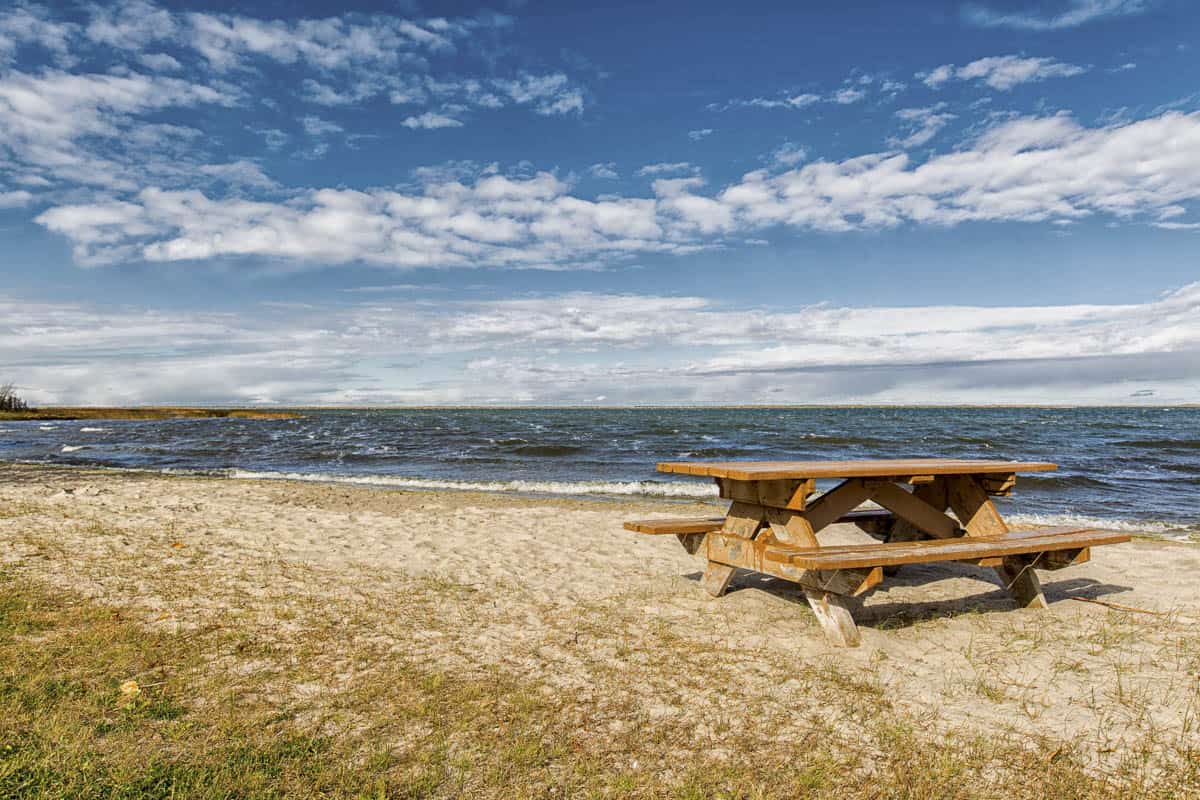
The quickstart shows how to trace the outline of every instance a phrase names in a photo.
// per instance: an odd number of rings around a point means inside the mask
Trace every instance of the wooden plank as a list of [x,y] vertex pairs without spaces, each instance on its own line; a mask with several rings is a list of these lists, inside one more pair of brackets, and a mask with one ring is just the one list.
[[629,521],[624,523],[624,528],[631,531],[647,534],[658,535],[673,534],[680,535],[685,534],[704,533],[722,528],[725,518],[721,517],[689,518],[671,518]]
[[820,546],[815,533],[803,512],[796,512],[785,509],[768,508],[766,519],[771,528],[772,536],[776,541],[790,546],[811,547]]
[[726,499],[771,507],[804,510],[808,496],[815,490],[815,481],[790,479],[783,480],[744,481],[722,478],[717,478],[720,496]]
[[765,524],[765,509],[757,505],[735,501],[731,506],[724,519],[720,530],[727,533],[731,533],[748,539],[753,537]]
[[1019,472],[1051,471],[1057,469],[1055,464],[1044,462],[1016,462],[991,460],[942,459],[893,459],[889,460],[857,460],[769,461],[765,462],[743,461],[717,462],[661,462],[656,467],[661,472],[733,479],[743,481],[822,478],[878,477],[900,477],[975,474],[1009,474]]
[[[944,513],[948,506],[946,479],[944,476],[938,476],[930,483],[914,486],[913,495],[918,498],[936,510]],[[906,520],[897,519],[887,532],[886,541],[892,542],[915,541],[925,538],[926,534],[920,529]]]
[[785,579],[813,589],[851,596],[862,594],[882,581],[882,571],[876,568],[841,570],[808,570],[789,564],[785,555],[796,549],[756,539],[749,540],[723,533],[713,533],[706,536],[704,551],[710,564],[719,564],[751,570]]
[[[627,530],[649,535],[678,535],[701,534],[722,529],[725,521],[723,515],[714,517],[670,518],[625,521],[622,526]],[[836,523],[848,523],[871,529],[892,519],[892,514],[884,509],[868,509],[849,512],[838,519]],[[768,508],[767,512],[775,516],[770,517],[784,524],[794,515],[787,513],[786,509],[773,509]]]
[[859,632],[853,620],[847,599],[837,594],[809,589],[805,589],[805,595],[829,643],[837,647],[857,647],[861,640]]
[[866,484],[872,500],[908,522],[921,531],[937,538],[948,538],[960,536],[964,533],[957,522],[919,497],[906,491],[896,484],[887,482]]
[[1120,543],[1129,541],[1129,535],[1121,532],[1065,528],[1038,531],[1021,531],[1001,537],[976,537],[859,545],[831,545],[815,548],[766,551],[764,558],[784,557],[791,563],[807,569],[848,569],[943,561],[969,560],[1066,550]]
[[972,475],[953,476],[947,480],[948,492],[948,502],[968,536],[997,536],[1006,533],[1008,528],[978,479]]
[[849,479],[812,502],[802,516],[808,521],[813,532],[818,532],[858,506],[868,498],[868,491],[860,479]]
[[815,490],[815,483],[812,479],[796,480],[789,479],[777,481],[757,481],[759,501],[762,506],[795,510],[804,510],[807,504],[807,499]]

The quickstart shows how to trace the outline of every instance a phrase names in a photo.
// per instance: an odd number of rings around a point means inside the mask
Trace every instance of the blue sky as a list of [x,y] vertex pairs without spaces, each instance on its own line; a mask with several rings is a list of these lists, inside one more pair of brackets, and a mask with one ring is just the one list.
[[1200,400],[1200,70],[1197,55],[1200,9],[1182,0],[1074,0],[896,3],[371,3],[19,3],[0,10],[0,354],[0,369],[34,402],[476,403],[909,402],[1182,402]]

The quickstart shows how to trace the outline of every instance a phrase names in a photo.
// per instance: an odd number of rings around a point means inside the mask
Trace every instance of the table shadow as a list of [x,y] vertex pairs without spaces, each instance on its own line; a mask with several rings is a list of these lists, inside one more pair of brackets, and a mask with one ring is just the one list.
[[[1014,610],[1018,605],[1000,584],[993,569],[951,562],[934,564],[906,565],[896,574],[885,578],[883,583],[868,592],[862,599],[870,602],[853,609],[856,624],[872,628],[893,629],[909,627],[919,622],[937,618],[949,618],[990,611]],[[1131,591],[1132,587],[1102,582],[1091,578],[1071,577],[1055,580],[1046,572],[1040,572],[1043,593],[1051,607],[1072,597],[1095,599]],[[800,586],[792,582],[755,572],[739,569],[730,583],[729,593],[750,589],[754,589],[807,608],[807,600]],[[952,578],[970,578],[989,585],[985,591],[929,600],[908,597],[895,601],[881,600],[892,589],[902,587],[917,587]],[[694,572],[683,576],[698,583],[704,573]]]

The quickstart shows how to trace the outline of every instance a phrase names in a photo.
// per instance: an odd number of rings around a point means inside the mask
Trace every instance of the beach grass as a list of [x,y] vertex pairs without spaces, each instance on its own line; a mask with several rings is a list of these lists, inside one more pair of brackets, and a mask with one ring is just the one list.
[[[142,612],[104,605],[11,572],[0,574],[0,796],[24,798],[433,797],[894,798],[1169,798],[1193,796],[1200,786],[1194,755],[1155,747],[1129,754],[1118,770],[1097,774],[1068,742],[973,735],[932,737],[921,721],[890,706],[872,681],[829,666],[811,689],[827,699],[831,713],[808,724],[804,736],[782,736],[771,721],[782,710],[764,705],[761,724],[700,734],[684,720],[657,717],[620,687],[631,679],[627,670],[601,671],[591,692],[556,692],[536,675],[516,677],[511,672],[432,669],[406,653],[354,633],[372,620],[314,614],[305,606],[279,614],[300,633],[283,639],[266,635],[243,615],[226,614],[172,630],[145,624]],[[646,669],[696,669],[709,681],[696,645],[651,632],[656,653]],[[414,625],[428,624],[425,612],[461,598],[462,586],[430,581],[415,600]],[[593,626],[620,622],[592,617]],[[763,700],[730,696],[730,703]]]

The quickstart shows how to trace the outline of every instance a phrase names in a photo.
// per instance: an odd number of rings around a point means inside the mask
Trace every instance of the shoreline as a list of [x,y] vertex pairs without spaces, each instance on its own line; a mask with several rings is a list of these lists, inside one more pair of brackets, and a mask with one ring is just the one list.
[[[605,503],[638,502],[671,504],[703,504],[713,508],[725,506],[714,489],[703,482],[641,481],[562,481],[527,479],[503,481],[464,480],[368,474],[305,473],[249,470],[239,468],[205,469],[148,468],[0,460],[0,467],[8,465],[47,469],[76,470],[138,474],[154,476],[223,480],[353,487],[366,490],[465,494],[483,497],[513,497],[549,501],[565,499]],[[1036,527],[1074,525],[1127,532],[1140,539],[1200,545],[1200,529],[1182,528],[1164,521],[1091,517],[1080,514],[1051,515],[1022,511],[1018,509],[1005,511],[1008,521]],[[647,484],[677,487],[671,491],[637,491]],[[621,487],[604,492],[603,487]]]
[[192,419],[222,418],[249,419],[296,419],[302,415],[291,410],[270,410],[247,408],[219,408],[163,406],[145,407],[112,407],[65,406],[61,407],[41,407],[18,411],[0,411],[0,421],[135,420]]
[[[621,405],[589,404],[542,405],[534,404],[499,404],[337,405],[296,405],[231,407],[187,406],[42,406],[29,412],[50,412],[63,411],[76,412],[99,411],[138,413],[144,411],[234,412],[252,414],[270,414],[279,413],[298,414],[315,411],[469,411],[492,410],[501,411],[524,410],[594,410],[605,411],[638,410],[763,410],[846,409],[850,410],[891,409],[1006,409],[1143,409],[1152,410],[1200,408],[1200,402],[1175,403],[1097,403],[1093,404],[1045,403],[809,403],[735,404],[625,404]],[[0,412],[0,414],[19,414],[27,412]]]

